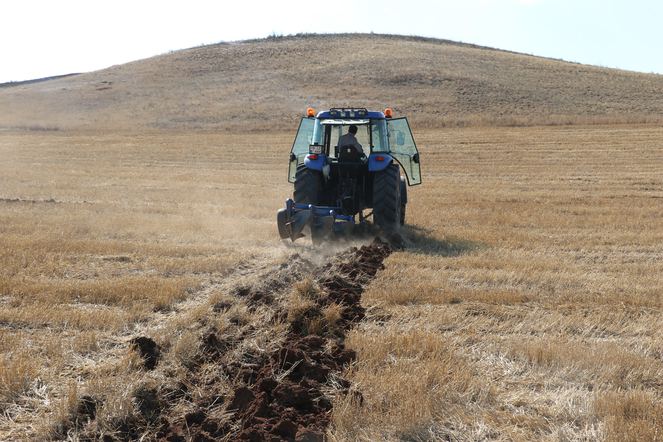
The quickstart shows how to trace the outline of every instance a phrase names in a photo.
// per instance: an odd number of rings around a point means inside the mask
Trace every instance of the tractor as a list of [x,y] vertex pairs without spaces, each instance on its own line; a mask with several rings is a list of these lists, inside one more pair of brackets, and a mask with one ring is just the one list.
[[[388,108],[383,112],[368,110],[364,108],[334,108],[317,113],[310,107],[301,121],[291,149],[288,176],[288,181],[294,184],[293,196],[277,214],[278,231],[281,238],[294,241],[304,236],[305,227],[309,228],[312,241],[318,243],[330,238],[364,230],[371,225],[388,234],[396,233],[404,223],[407,204],[407,186],[421,184],[420,161],[419,154],[406,117],[394,118],[392,109]],[[355,140],[353,144],[346,144],[348,139]],[[354,138],[346,136],[354,131]]]

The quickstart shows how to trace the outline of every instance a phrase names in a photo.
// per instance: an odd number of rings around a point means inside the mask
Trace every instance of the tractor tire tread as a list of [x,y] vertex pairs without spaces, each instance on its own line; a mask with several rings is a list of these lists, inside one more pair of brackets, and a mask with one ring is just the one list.
[[373,212],[374,222],[381,228],[386,231],[392,231],[397,229],[400,224],[400,211],[401,207],[400,198],[400,175],[398,165],[392,164],[382,171],[375,173],[373,185]]
[[400,176],[400,200],[401,204],[400,215],[400,225],[403,226],[405,225],[406,211],[406,207],[408,199],[407,198],[407,183],[404,176]]
[[296,203],[311,204],[318,204],[318,196],[321,185],[321,175],[319,172],[308,169],[305,165],[302,164],[297,167],[295,178],[293,198]]

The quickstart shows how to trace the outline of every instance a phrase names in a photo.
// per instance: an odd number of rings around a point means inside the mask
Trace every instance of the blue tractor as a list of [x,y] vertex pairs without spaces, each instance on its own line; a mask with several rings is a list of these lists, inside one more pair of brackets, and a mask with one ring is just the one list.
[[[288,181],[294,184],[293,198],[287,200],[285,208],[279,210],[277,216],[278,230],[281,238],[295,240],[304,236],[305,228],[309,227],[312,240],[317,243],[333,236],[341,235],[366,228],[368,219],[372,217],[373,225],[387,234],[395,233],[404,224],[407,202],[407,186],[418,185],[421,181],[419,154],[406,117],[393,118],[393,111],[388,108],[384,112],[370,111],[364,108],[335,108],[317,113],[309,107],[306,117],[302,118],[291,150]],[[347,132],[354,133],[354,137],[349,137]],[[406,175],[401,177],[401,168]]]

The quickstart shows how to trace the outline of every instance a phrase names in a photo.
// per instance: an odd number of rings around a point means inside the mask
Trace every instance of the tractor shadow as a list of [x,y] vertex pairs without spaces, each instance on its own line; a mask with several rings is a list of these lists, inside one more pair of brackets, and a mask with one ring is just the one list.
[[488,246],[482,243],[465,239],[450,236],[440,239],[433,235],[431,230],[416,226],[410,225],[406,225],[401,228],[400,234],[404,240],[405,250],[412,253],[425,255],[445,257],[453,257],[484,249]]

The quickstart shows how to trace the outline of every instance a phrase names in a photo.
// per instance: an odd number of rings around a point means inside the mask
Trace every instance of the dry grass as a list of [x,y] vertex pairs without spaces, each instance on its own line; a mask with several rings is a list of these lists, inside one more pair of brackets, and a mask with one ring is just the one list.
[[[478,412],[481,406],[490,405],[492,393],[473,377],[467,362],[451,348],[439,332],[416,329],[405,330],[395,327],[387,330],[379,330],[369,333],[353,333],[348,339],[347,344],[358,352],[361,362],[350,374],[358,389],[364,396],[359,400],[357,395],[350,394],[335,406],[334,413],[336,427],[335,438],[343,440],[362,439],[371,440],[387,438],[411,439],[466,435],[470,438],[478,438],[482,435],[457,418],[456,413]],[[436,427],[443,423],[451,426],[447,433]]]
[[[193,305],[238,264],[256,259],[267,262],[283,253],[273,234],[273,210],[290,188],[286,183],[267,192],[259,182],[282,177],[269,156],[261,163],[252,158],[254,180],[236,161],[245,154],[254,157],[267,140],[260,138],[244,139],[206,135],[198,137],[166,136],[41,134],[34,136],[3,134],[0,138],[0,207],[0,400],[3,416],[0,420],[0,440],[34,437],[37,429],[65,419],[71,412],[71,397],[100,392],[103,385],[119,385],[136,375],[138,364],[125,357],[128,338],[141,334],[147,326],[162,332],[166,346],[175,346],[174,360],[185,363],[190,356],[186,327],[208,312]],[[252,318],[235,307],[233,327]],[[119,408],[127,398],[109,399],[105,414],[117,403]],[[162,318],[183,316],[168,326]],[[245,208],[247,198],[251,197],[255,205]],[[70,392],[71,382],[78,389],[76,394]],[[185,319],[182,310],[191,311]]]
[[595,399],[594,406],[596,415],[605,420],[607,428],[607,441],[630,441],[659,440],[663,439],[663,405],[660,400],[650,393],[637,390],[633,390],[623,393],[610,392],[600,395]]
[[4,352],[3,357],[0,361],[0,411],[3,411],[11,404],[22,394],[29,390],[37,375],[38,369],[33,362],[33,356],[24,352],[20,352],[19,345],[15,345],[14,351]]
[[[335,428],[332,433],[337,439],[564,440],[662,440],[660,411],[663,403],[663,361],[662,356],[663,230],[657,221],[663,214],[662,159],[658,152],[661,129],[604,127],[573,129],[515,129],[451,130],[426,133],[417,140],[425,147],[425,185],[413,191],[408,211],[410,226],[405,233],[412,245],[409,250],[393,254],[386,262],[386,268],[362,299],[377,319],[368,321],[350,337],[349,344],[358,350],[358,364],[348,373],[364,396],[363,404],[340,400],[334,410]],[[442,370],[428,384],[429,372],[441,366]]]
[[595,67],[427,39],[356,34],[331,36],[304,36],[212,45],[175,52],[99,71],[42,82],[0,88],[0,127],[57,134],[70,129],[99,130],[231,130],[243,133],[249,130],[291,127],[309,104],[318,109],[333,106],[362,105],[378,109],[393,105],[397,112],[408,115],[417,128],[494,125],[515,126],[540,124],[565,125],[571,124],[658,123],[663,122],[663,76]]
[[321,318],[323,322],[325,329],[328,333],[333,333],[337,330],[339,321],[342,319],[343,308],[340,304],[332,303],[322,309],[322,313]]
[[[411,247],[391,255],[363,298],[368,310],[367,319],[349,335],[346,344],[358,352],[358,361],[346,374],[354,383],[351,394],[336,399],[330,436],[339,440],[479,440],[660,440],[663,367],[662,350],[663,232],[658,221],[663,214],[662,162],[658,149],[663,130],[644,126],[417,130],[424,161],[424,185],[411,189],[406,235]],[[295,251],[310,253],[306,244],[289,249],[276,240],[274,213],[291,190],[284,177],[290,134],[274,136],[218,134],[85,135],[63,132],[34,134],[5,132],[0,137],[0,266],[1,440],[36,438],[38,428],[58,429],[82,394],[105,399],[95,425],[110,433],[132,414],[149,389],[196,367],[201,334],[210,328],[222,338],[245,337],[226,357],[233,360],[271,348],[285,335],[285,324],[264,328],[269,319],[259,307],[251,309],[232,294],[233,283],[259,286],[278,262]],[[128,347],[128,338],[147,333],[162,346],[165,360],[156,374],[143,371]],[[318,290],[310,278],[292,288],[291,320],[312,304]],[[340,306],[326,307],[318,324],[308,324],[319,332],[332,330],[339,318]],[[225,302],[228,308],[210,316],[211,306]]]

